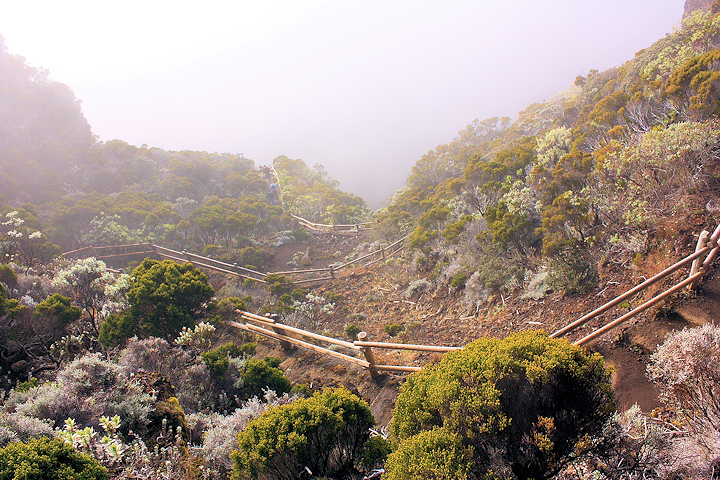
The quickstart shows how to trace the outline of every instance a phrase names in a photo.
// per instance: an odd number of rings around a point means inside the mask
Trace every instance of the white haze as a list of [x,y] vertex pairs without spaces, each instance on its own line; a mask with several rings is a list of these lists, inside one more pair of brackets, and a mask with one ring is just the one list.
[[85,115],[100,141],[115,139],[167,149],[241,153],[262,165],[281,155],[323,165],[344,189],[364,197],[373,208],[403,185],[412,165],[426,152],[451,141],[470,121],[497,116],[514,117],[528,105],[545,100],[569,87],[577,75],[618,66],[667,33],[681,21],[683,0],[532,1],[528,0],[485,1],[366,0],[360,1],[173,1],[14,1],[0,8],[0,30],[11,53],[23,55],[30,65],[50,69],[52,79],[68,84],[82,101]]

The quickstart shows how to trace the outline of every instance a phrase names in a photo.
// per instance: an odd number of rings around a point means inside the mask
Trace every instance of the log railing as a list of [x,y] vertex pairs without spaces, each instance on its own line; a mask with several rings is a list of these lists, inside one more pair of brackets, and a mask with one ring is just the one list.
[[[582,346],[586,345],[592,341],[673,294],[678,292],[687,287],[693,288],[706,272],[718,253],[720,234],[720,224],[708,240],[709,232],[703,231],[700,235],[695,252],[623,294],[577,320],[551,334],[550,337],[555,338],[566,335],[612,308],[627,300],[685,266],[692,263],[689,277],[660,294],[656,296],[629,312],[599,328],[582,338],[574,342],[575,345]],[[705,257],[701,264],[701,257]]]
[[335,224],[331,225],[314,223],[296,215],[290,214],[290,216],[303,226],[315,231],[321,231],[333,233],[357,233],[364,230],[372,229],[376,226],[376,222],[367,222],[351,224]]
[[[438,346],[394,343],[374,342],[365,341],[367,337],[367,332],[360,332],[356,341],[350,342],[329,337],[286,325],[278,323],[273,319],[238,310],[244,323],[238,322],[228,322],[233,327],[280,341],[283,346],[296,345],[361,366],[369,371],[372,377],[376,377],[380,371],[405,372],[405,373],[419,371],[421,367],[413,366],[377,364],[372,349],[401,349],[422,352],[436,352],[443,353],[460,349],[462,347],[450,346]],[[346,349],[348,353],[340,352],[296,338],[292,334],[315,340]],[[353,353],[362,353],[364,359],[354,356]]]
[[[356,341],[350,342],[339,340],[277,323],[272,319],[240,311],[244,323],[230,322],[230,326],[278,340],[283,346],[298,345],[308,349],[353,363],[367,369],[374,378],[379,371],[412,372],[419,371],[422,367],[377,364],[372,349],[402,349],[415,351],[444,353],[462,348],[457,346],[437,346],[376,342],[367,341],[367,332],[360,332]],[[720,250],[720,224],[711,236],[706,230],[700,234],[695,252],[600,307],[551,334],[550,338],[558,338],[568,334],[662,280],[691,263],[690,273],[687,278],[627,313],[597,329],[573,343],[579,346],[584,346],[661,301],[687,287],[692,289],[706,273]],[[200,267],[265,283],[266,274],[186,252],[180,252],[150,244],[133,244],[108,247],[88,247],[64,253],[63,256],[79,258],[85,256],[95,256],[99,258],[110,258],[134,254],[153,253],[159,256],[181,262],[188,261]],[[335,267],[277,272],[284,275],[288,275],[327,272],[329,276],[311,279],[295,280],[296,284],[321,281],[335,278],[335,272],[379,254],[381,256],[363,265],[370,266],[394,255],[403,249],[402,242],[408,237],[404,237],[392,244]],[[350,353],[342,353],[293,337],[291,333],[347,349]],[[364,359],[353,356],[358,352],[362,353]]]
[[[408,373],[419,371],[421,366],[383,365],[376,362],[373,349],[389,349],[444,353],[462,349],[458,346],[438,346],[367,341],[367,332],[359,332],[357,341],[351,342],[339,340],[277,323],[272,319],[245,312],[239,312],[246,323],[232,322],[231,326],[279,340],[285,347],[294,344],[356,364],[368,370],[373,378],[381,371]],[[707,271],[720,250],[720,225],[711,237],[707,231],[701,234],[695,252],[632,289],[572,323],[549,335],[553,338],[564,336],[617,305],[632,297],[687,265],[692,264],[689,276],[661,294],[656,296],[629,312],[599,328],[581,339],[574,342],[575,345],[584,346],[655,304],[687,287],[692,288]],[[296,334],[345,348],[351,353],[342,353],[292,337],[290,333]],[[358,358],[352,354],[360,351],[364,358]],[[249,322],[261,323],[265,327],[260,327]]]
[[[312,278],[294,278],[292,282],[299,285],[333,280],[338,272],[351,266],[369,259],[367,263],[360,265],[368,267],[392,257],[404,249],[403,241],[408,237],[406,236],[386,246],[381,244],[378,249],[343,264],[314,269],[294,270],[264,273],[188,252],[184,250],[178,251],[148,243],[98,247],[86,247],[61,254],[65,257],[78,258],[93,256],[99,259],[110,259],[138,255],[155,256],[161,258],[173,260],[181,263],[189,262],[197,267],[262,283],[266,283],[266,277],[270,274],[277,274],[289,276],[305,275],[315,273],[322,275]],[[359,231],[368,229],[372,222],[349,225],[338,225],[332,226],[315,224],[299,217],[291,216],[304,225],[310,224],[319,227],[337,227],[342,229],[347,227],[346,232],[351,227]]]

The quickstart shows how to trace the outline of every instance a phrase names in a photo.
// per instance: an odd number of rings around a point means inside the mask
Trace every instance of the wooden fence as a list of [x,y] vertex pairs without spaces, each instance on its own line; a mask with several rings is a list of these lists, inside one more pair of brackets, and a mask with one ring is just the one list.
[[[414,366],[392,365],[377,364],[372,349],[401,349],[419,352],[432,352],[443,353],[461,349],[461,346],[439,346],[378,342],[367,341],[367,332],[359,332],[357,341],[351,342],[336,339],[280,324],[272,319],[245,312],[238,311],[245,323],[231,322],[231,326],[278,340],[283,346],[297,345],[358,365],[368,370],[373,378],[381,371],[408,373],[419,371],[422,367]],[[686,287],[693,288],[707,271],[717,255],[719,250],[720,226],[718,226],[711,237],[707,231],[701,232],[695,252],[632,289],[586,315],[550,335],[551,339],[566,335],[612,308],[627,300],[688,264],[692,264],[689,276],[684,280],[617,319],[606,324],[573,344],[580,346],[584,346],[655,304]],[[289,334],[294,334],[313,339],[346,349],[347,353],[339,352],[295,338]],[[361,352],[364,358],[352,355]],[[262,327],[253,324],[260,323]]]
[[369,222],[350,224],[335,224],[331,225],[314,223],[296,215],[290,214],[290,216],[303,226],[311,230],[332,233],[357,233],[361,231],[373,229],[377,225],[376,222]]
[[[356,341],[350,342],[325,336],[279,323],[273,319],[238,310],[245,323],[235,322],[228,322],[231,326],[249,332],[265,336],[277,340],[286,348],[295,345],[299,346],[358,365],[368,370],[372,377],[376,377],[380,371],[387,371],[407,373],[419,371],[422,367],[414,366],[391,365],[377,364],[372,348],[389,349],[401,349],[426,352],[435,352],[442,353],[463,348],[455,346],[436,346],[364,341],[368,338],[366,332],[360,332]],[[292,334],[314,340],[345,349],[346,353],[340,352],[296,338]],[[354,355],[362,354],[363,358]]]
[[[422,367],[414,366],[390,365],[377,364],[372,349],[402,349],[420,352],[433,352],[442,353],[461,349],[461,346],[437,346],[367,341],[367,332],[359,332],[357,341],[351,342],[336,339],[278,323],[273,319],[238,310],[245,323],[229,322],[233,327],[277,340],[285,347],[296,345],[358,365],[368,370],[373,378],[381,371],[404,372],[418,372]],[[579,346],[584,346],[661,301],[685,288],[694,288],[702,276],[706,274],[718,253],[720,236],[720,224],[711,236],[707,230],[700,233],[695,252],[647,280],[577,320],[551,334],[550,338],[558,338],[568,334],[684,267],[691,263],[690,276],[627,313],[597,329],[573,343]],[[135,244],[112,247],[88,247],[63,254],[76,257],[88,253],[99,258],[109,258],[130,254],[118,253],[118,249],[133,250],[131,254],[144,253],[154,253],[162,257],[182,262],[188,261],[200,267],[263,282],[267,274],[185,252],[180,252],[149,244]],[[392,256],[402,250],[405,237],[394,243],[339,266],[320,269],[296,270],[276,273],[286,275],[314,273],[325,273],[329,276],[312,279],[294,281],[294,283],[305,283],[333,279],[337,271],[368,259],[375,255],[380,255],[363,266],[369,266]],[[340,352],[297,338],[291,334],[325,343],[347,351]]]
[[[708,231],[703,231],[699,237],[695,252],[623,294],[577,320],[550,335],[553,339],[567,334],[607,311],[632,297],[685,266],[692,263],[689,277],[627,313],[597,329],[573,343],[582,346],[587,344],[661,301],[686,287],[694,288],[701,277],[707,272],[710,265],[718,254],[718,241],[720,237],[720,224],[710,238]],[[705,257],[701,264],[701,257]]]
[[[293,282],[298,285],[328,281],[334,279],[339,271],[364,261],[360,266],[368,267],[392,257],[404,249],[403,241],[408,237],[406,236],[387,246],[381,244],[378,249],[346,263],[317,269],[293,270],[265,273],[184,251],[178,251],[147,243],[99,247],[86,247],[61,254],[70,258],[83,258],[92,256],[102,260],[109,260],[124,257],[143,257],[152,256],[176,261],[181,263],[190,262],[196,267],[267,284],[266,277],[270,274],[278,274],[291,277]],[[359,227],[354,230],[338,230],[346,232],[357,232],[368,229],[361,226],[373,223],[342,225],[333,226],[338,228],[351,227]],[[298,278],[299,275],[308,275],[313,273],[321,275],[313,278]],[[293,216],[296,220],[311,223],[299,217]],[[334,227],[325,225],[311,224],[320,227]]]

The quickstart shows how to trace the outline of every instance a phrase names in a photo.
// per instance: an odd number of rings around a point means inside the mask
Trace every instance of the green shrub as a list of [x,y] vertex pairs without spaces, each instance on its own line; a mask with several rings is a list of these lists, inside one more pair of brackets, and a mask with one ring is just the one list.
[[247,311],[247,306],[245,298],[233,297],[227,297],[218,301],[212,305],[212,314],[218,317],[216,319],[224,321],[231,320],[235,320],[237,316],[237,310],[243,311]]
[[345,333],[349,338],[353,340],[357,340],[357,336],[361,331],[361,330],[357,325],[353,324],[350,324],[345,327]]
[[307,290],[303,288],[295,288],[297,289],[293,289],[290,295],[293,300],[297,301],[301,301],[305,299],[307,295]]
[[171,341],[178,336],[183,327],[192,328],[194,324],[204,316],[209,301],[214,293],[206,275],[189,263],[180,265],[170,260],[158,261],[147,258],[132,272],[132,279],[127,299],[130,306],[128,310],[109,316],[100,329],[99,342],[105,346],[110,346],[124,343],[129,338],[136,335],[140,338],[155,336]]
[[304,383],[296,384],[292,386],[290,394],[296,394],[304,398],[308,398],[312,396],[313,392],[309,385]]
[[[459,437],[464,447],[473,448],[473,471],[484,472],[492,470],[500,476],[509,471],[518,478],[545,478],[567,463],[572,456],[583,454],[581,439],[600,433],[604,423],[614,411],[614,399],[609,374],[599,354],[588,355],[565,340],[550,339],[544,332],[528,332],[512,334],[504,340],[482,339],[473,342],[461,350],[446,354],[439,363],[430,365],[410,376],[401,388],[393,415],[391,431],[399,451],[404,450],[403,443],[421,433],[441,427]],[[397,479],[400,472],[388,470]]]
[[218,257],[221,251],[221,247],[218,245],[206,245],[201,251],[201,255],[208,257]]
[[201,357],[208,369],[216,380],[220,381],[224,378],[229,367],[229,357],[251,356],[255,354],[257,344],[252,342],[244,344],[240,346],[235,345],[232,341],[226,344],[210,351],[201,353]]
[[284,314],[282,313],[288,314],[294,312],[295,308],[293,300],[290,294],[285,293],[285,294],[280,295],[276,303],[275,309],[275,313]]
[[279,368],[279,367],[282,362],[282,361],[279,357],[273,356],[267,356],[262,360],[272,368]]
[[218,381],[224,379],[225,376],[229,367],[229,362],[228,353],[224,352],[219,349],[215,349],[210,351],[201,353],[201,357],[213,377]]
[[450,283],[450,286],[454,288],[462,288],[464,287],[467,280],[467,273],[463,271],[458,271],[454,276]]
[[37,329],[43,323],[41,319],[48,321],[54,321],[54,323],[44,326],[53,328],[56,330],[60,330],[78,320],[82,316],[82,311],[78,307],[71,304],[71,299],[56,293],[48,297],[37,305],[33,314]]
[[240,253],[236,263],[252,270],[256,270],[264,266],[270,260],[270,256],[266,251],[250,246],[243,249]]
[[300,228],[296,228],[292,230],[292,236],[294,236],[297,242],[301,243],[302,242],[307,241],[310,237],[310,236],[304,229]]
[[348,315],[348,319],[361,322],[366,320],[366,316],[362,313],[353,313]]
[[433,282],[438,279],[441,274],[443,269],[449,265],[449,262],[439,262],[435,267],[427,279],[429,282]]
[[4,264],[0,264],[0,282],[4,283],[10,287],[15,287],[17,284],[17,274],[11,266]]
[[519,255],[514,255],[509,252],[506,254],[501,254],[493,247],[489,252],[482,254],[477,260],[476,270],[478,277],[484,288],[492,292],[496,292],[500,291],[507,285],[513,285],[523,280],[524,273],[524,269],[519,266],[523,261]]
[[43,437],[24,443],[11,443],[6,447],[0,449],[0,480],[18,480],[22,479],[43,480],[53,480],[57,479],[68,480],[100,480],[109,479],[108,471],[89,455],[79,453],[70,445],[59,439],[52,439]]
[[39,383],[37,378],[33,377],[32,377],[27,381],[19,383],[15,389],[17,391],[23,393],[27,392],[32,389],[38,387]]
[[244,430],[237,435],[239,449],[232,453],[235,478],[302,478],[306,474],[305,467],[310,468],[314,477],[353,478],[358,474],[355,468],[369,435],[369,428],[373,426],[374,420],[368,404],[344,388],[325,391],[307,399],[300,399],[290,404],[268,409],[257,419],[250,422]]
[[384,464],[388,456],[392,450],[392,446],[390,441],[379,435],[375,435],[367,441],[363,449],[360,463],[367,469],[371,469]]
[[269,389],[274,391],[278,396],[291,391],[291,384],[282,370],[278,368],[280,361],[275,357],[268,357],[264,360],[259,360],[251,358],[246,361],[244,370],[241,374],[245,396],[248,398],[255,396],[262,397],[264,390]]
[[466,225],[472,221],[473,219],[472,215],[464,215],[459,221],[452,223],[445,228],[442,233],[442,236],[446,238],[450,244],[455,244],[459,243],[460,239],[460,235],[465,231]]
[[336,302],[342,299],[342,295],[335,293],[331,291],[327,291],[324,295],[328,300],[332,302]]
[[564,292],[568,294],[584,294],[594,285],[597,280],[597,273],[589,263],[584,260],[580,252],[575,249],[565,250],[548,259],[549,285],[555,290]]
[[389,336],[394,337],[402,331],[403,331],[404,327],[396,323],[391,324],[385,325],[383,329]]
[[265,277],[270,293],[278,296],[278,297],[284,294],[290,294],[294,290],[295,286],[288,278],[283,275],[275,274],[269,274]]

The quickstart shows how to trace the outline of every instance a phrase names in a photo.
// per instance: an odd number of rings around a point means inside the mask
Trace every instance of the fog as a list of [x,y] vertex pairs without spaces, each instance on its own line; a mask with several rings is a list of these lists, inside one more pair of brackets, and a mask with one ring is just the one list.
[[684,0],[524,1],[340,1],[280,1],[199,2],[133,1],[118,2],[58,1],[15,2],[2,8],[0,30],[11,53],[23,55],[30,65],[49,69],[54,80],[68,84],[83,103],[83,110],[95,134],[103,141],[117,138],[138,146],[240,153],[262,165],[281,155],[323,165],[345,190],[361,195],[374,209],[403,185],[411,167],[424,153],[450,141],[473,120],[499,116],[514,117],[532,103],[543,101],[570,87],[577,75],[620,65],[680,24]]

